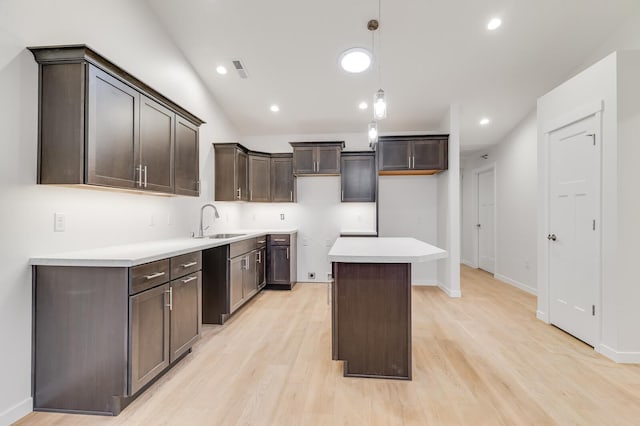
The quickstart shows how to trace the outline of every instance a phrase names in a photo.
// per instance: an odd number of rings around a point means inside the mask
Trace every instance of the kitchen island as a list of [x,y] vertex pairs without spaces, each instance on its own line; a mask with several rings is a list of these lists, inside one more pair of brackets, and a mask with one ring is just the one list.
[[332,265],[333,280],[332,289],[332,359],[344,361],[344,376],[411,380],[411,263],[431,261],[447,257],[447,251],[413,238],[348,238],[338,238],[330,250],[328,258]]

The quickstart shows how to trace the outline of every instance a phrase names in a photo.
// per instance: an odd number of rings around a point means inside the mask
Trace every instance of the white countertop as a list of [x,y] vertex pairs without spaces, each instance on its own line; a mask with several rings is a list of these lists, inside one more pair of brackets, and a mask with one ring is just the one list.
[[356,263],[413,263],[430,261],[447,257],[448,253],[444,250],[419,240],[412,238],[399,238],[348,237],[344,238],[338,238],[330,250],[328,256],[329,262]]
[[66,252],[48,255],[30,257],[30,265],[68,266],[107,267],[130,267],[178,255],[219,246],[268,234],[291,234],[296,233],[297,229],[262,230],[245,230],[229,231],[225,233],[240,233],[247,234],[238,237],[221,239],[204,238],[200,239],[190,238],[182,238],[145,242]]

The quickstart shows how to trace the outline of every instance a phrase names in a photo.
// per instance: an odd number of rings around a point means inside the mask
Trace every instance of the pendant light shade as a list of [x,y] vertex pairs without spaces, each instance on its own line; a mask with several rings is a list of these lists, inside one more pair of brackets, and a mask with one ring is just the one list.
[[387,117],[387,108],[384,90],[380,89],[374,94],[373,108],[374,116],[374,120],[381,120]]
[[368,126],[368,138],[370,145],[377,143],[378,139],[378,129],[377,124],[375,121],[371,121]]

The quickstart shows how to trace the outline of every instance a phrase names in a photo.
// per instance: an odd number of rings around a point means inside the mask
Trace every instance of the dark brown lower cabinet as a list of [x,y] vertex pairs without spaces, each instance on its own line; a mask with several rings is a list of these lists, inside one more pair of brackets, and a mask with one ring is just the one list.
[[278,289],[291,290],[296,283],[297,275],[297,233],[292,234],[277,234],[269,235],[267,239],[268,243],[267,254],[267,280],[266,287],[270,289]]
[[103,268],[99,267],[35,266],[33,300],[34,322],[33,373],[34,410],[116,415],[156,379],[189,351],[200,334],[201,314],[201,256],[199,251],[189,254],[128,268],[120,267]]

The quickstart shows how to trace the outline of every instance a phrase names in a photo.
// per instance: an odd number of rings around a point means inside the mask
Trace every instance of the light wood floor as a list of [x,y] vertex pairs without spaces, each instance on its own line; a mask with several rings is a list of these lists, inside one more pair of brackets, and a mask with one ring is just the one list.
[[640,366],[618,365],[597,354],[592,348],[535,318],[535,297],[495,280],[484,272],[462,267],[462,299],[452,299],[436,288],[413,288],[413,382],[343,378],[341,363],[331,361],[330,309],[326,302],[326,285],[300,284],[291,292],[265,291],[223,327],[207,327],[193,352],[117,417],[110,417],[33,413],[23,419],[19,425],[201,425],[237,424],[250,425],[364,425],[437,424],[510,425],[527,424],[640,425]]

